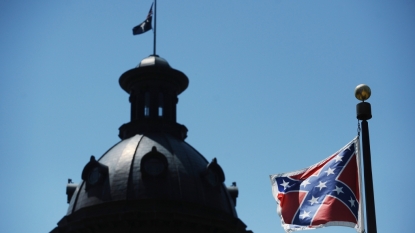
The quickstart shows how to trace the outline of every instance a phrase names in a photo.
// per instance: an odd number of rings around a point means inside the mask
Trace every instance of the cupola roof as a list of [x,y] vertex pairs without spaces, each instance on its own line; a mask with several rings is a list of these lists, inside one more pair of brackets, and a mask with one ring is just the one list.
[[166,67],[170,68],[170,66],[168,62],[164,59],[160,57],[157,55],[150,55],[149,57],[145,58],[141,61],[137,67],[153,66],[162,67]]

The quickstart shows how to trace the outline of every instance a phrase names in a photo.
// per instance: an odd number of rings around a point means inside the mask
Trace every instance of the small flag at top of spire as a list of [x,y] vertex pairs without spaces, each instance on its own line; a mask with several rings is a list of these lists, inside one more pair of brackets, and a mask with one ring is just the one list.
[[152,12],[153,3],[150,8],[149,12],[146,19],[143,22],[132,29],[133,33],[133,35],[136,35],[141,34],[148,31],[152,29],[152,25],[151,25],[153,10]]

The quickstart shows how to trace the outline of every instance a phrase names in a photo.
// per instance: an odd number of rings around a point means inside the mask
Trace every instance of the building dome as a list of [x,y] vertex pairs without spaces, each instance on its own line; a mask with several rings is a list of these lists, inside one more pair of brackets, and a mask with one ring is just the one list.
[[238,191],[235,183],[229,187],[224,186],[225,174],[215,158],[209,162],[196,150],[185,141],[187,128],[176,122],[176,112],[177,96],[188,87],[188,79],[183,73],[170,67],[165,60],[155,55],[143,60],[138,67],[124,73],[120,78],[120,85],[130,95],[131,109],[131,121],[121,126],[119,135],[122,140],[111,148],[98,159],[92,156],[85,166],[81,174],[82,180],[78,185],[68,183],[67,190],[69,207],[66,215],[52,232],[57,233],[82,232],[87,229],[91,232],[238,232],[248,232],[245,225],[237,216],[235,208]]
[[[137,135],[119,142],[109,150],[98,160],[92,159],[85,167],[83,173],[85,180],[80,183],[71,198],[66,218],[74,221],[74,216],[87,216],[95,218],[111,215],[117,216],[121,213],[134,216],[140,213],[146,216],[135,220],[133,223],[153,221],[153,213],[162,213],[169,217],[164,221],[173,221],[171,217],[187,218],[192,217],[196,219],[208,218],[213,222],[227,222],[230,218],[236,223],[234,227],[238,226],[243,230],[245,225],[237,219],[234,199],[223,183],[223,173],[216,161],[210,163],[197,151],[187,143],[167,134],[151,134]],[[106,212],[95,211],[104,207]],[[108,168],[100,171],[97,167]],[[114,207],[108,208],[108,204]]]
[[[108,172],[97,172],[94,166],[86,166],[84,170],[86,176],[72,196],[69,206],[67,215],[70,215],[83,208],[90,206],[98,205],[108,202],[142,200],[167,200],[175,202],[184,202],[206,208],[216,209],[236,217],[233,201],[222,182],[221,171],[212,170],[213,175],[208,174],[208,161],[197,151],[187,143],[167,134],[158,134],[137,135],[121,141],[109,150],[99,159],[95,161],[96,165],[108,167]],[[180,209],[184,212],[193,210]],[[86,188],[87,184],[91,186]]]

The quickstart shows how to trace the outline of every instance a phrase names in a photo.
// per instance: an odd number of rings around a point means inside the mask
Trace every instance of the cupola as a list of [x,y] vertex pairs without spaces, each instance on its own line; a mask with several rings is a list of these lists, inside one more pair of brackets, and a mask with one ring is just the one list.
[[187,127],[176,122],[177,115],[176,110],[176,106],[178,102],[178,95],[184,91],[188,87],[189,81],[185,74],[170,67],[166,60],[156,55],[152,55],[142,60],[137,67],[126,72],[120,77],[119,82],[123,90],[130,94],[131,112],[131,117],[130,122],[121,126],[119,135],[122,140],[138,133],[151,132],[165,132],[171,134],[180,139],[184,140],[187,136]]

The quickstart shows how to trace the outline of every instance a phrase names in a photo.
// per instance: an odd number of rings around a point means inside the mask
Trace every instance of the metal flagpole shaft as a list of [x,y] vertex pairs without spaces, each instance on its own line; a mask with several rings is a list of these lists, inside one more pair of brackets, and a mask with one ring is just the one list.
[[377,233],[376,220],[375,209],[374,196],[373,183],[371,161],[370,143],[369,138],[368,120],[372,118],[371,109],[370,103],[364,101],[368,99],[371,95],[371,91],[369,87],[365,84],[361,84],[356,87],[355,91],[355,95],[357,99],[361,100],[363,102],[358,103],[356,107],[357,119],[361,120],[362,130],[362,139],[363,163],[365,192],[366,212],[366,220],[368,233]]
[[372,173],[371,160],[371,154],[370,149],[369,134],[368,123],[366,120],[362,120],[361,125],[362,123],[362,143],[363,155],[364,175],[365,193],[366,207],[366,211],[367,227],[368,233],[376,233],[377,231],[376,223],[375,208],[374,196],[373,183]]
[[153,46],[153,54],[155,57],[156,53],[156,27],[157,11],[157,0],[154,0],[154,32],[153,39],[154,37]]

